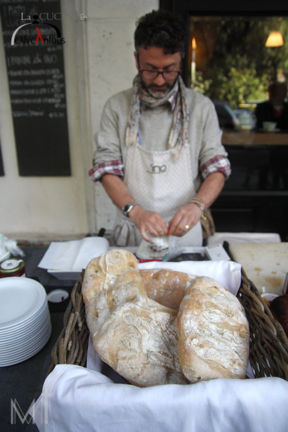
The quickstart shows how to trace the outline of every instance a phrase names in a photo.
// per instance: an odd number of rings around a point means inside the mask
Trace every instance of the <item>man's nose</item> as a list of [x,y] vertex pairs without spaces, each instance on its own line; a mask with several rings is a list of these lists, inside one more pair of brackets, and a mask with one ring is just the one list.
[[157,77],[154,79],[154,83],[158,85],[159,86],[163,85],[165,82],[166,84],[166,82],[162,74],[160,72]]

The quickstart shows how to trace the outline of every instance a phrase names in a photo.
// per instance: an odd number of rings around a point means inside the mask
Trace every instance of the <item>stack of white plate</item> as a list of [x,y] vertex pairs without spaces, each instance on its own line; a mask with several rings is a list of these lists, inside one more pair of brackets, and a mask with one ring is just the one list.
[[47,300],[47,296],[44,288],[40,283],[32,279],[24,277],[8,277],[0,279],[0,366],[10,366],[21,362],[30,358],[41,350],[47,342],[51,334],[51,323]]

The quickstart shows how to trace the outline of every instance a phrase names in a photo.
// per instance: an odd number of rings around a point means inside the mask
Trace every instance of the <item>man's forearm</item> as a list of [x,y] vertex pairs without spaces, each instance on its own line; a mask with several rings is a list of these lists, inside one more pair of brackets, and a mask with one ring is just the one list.
[[134,202],[134,199],[129,192],[127,187],[123,181],[120,177],[113,174],[107,174],[102,177],[102,184],[106,192],[114,203],[119,209],[122,209],[124,205],[130,202]]
[[224,186],[225,180],[224,174],[217,172],[210,174],[204,181],[195,196],[195,198],[200,200],[205,203],[205,207],[207,208],[211,206],[221,192]]

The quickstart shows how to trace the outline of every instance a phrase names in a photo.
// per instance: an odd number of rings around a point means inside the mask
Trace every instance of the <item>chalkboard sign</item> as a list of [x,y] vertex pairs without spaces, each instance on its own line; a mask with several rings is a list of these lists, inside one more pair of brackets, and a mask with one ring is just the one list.
[[22,1],[1,0],[0,7],[11,103],[18,162],[19,174],[23,176],[71,176],[66,105],[65,83],[63,53],[63,44],[66,42],[62,34],[60,0],[46,0]]

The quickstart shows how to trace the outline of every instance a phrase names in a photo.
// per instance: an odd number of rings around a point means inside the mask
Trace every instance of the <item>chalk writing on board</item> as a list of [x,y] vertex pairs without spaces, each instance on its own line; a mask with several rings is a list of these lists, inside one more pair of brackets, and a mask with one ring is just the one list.
[[0,8],[8,78],[12,113],[19,171],[20,175],[30,176],[34,175],[38,176],[71,175],[69,149],[69,140],[66,107],[66,98],[63,51],[64,38],[62,34],[61,11],[61,0],[0,0]]
[[[38,64],[45,64],[46,68],[40,67],[37,68],[33,67],[34,60],[32,55],[27,55],[17,56],[15,55],[7,56],[8,72],[10,79],[10,93],[13,110],[13,115],[15,118],[45,116],[45,111],[48,119],[64,118],[65,114],[64,110],[66,109],[64,74],[59,67],[50,67],[50,65],[57,62],[57,58],[56,54],[47,54],[43,55],[39,54],[36,56],[39,60]],[[19,109],[20,105],[28,107],[25,109]],[[52,113],[51,109],[51,104],[54,109]],[[35,110],[35,105],[40,106]]]

